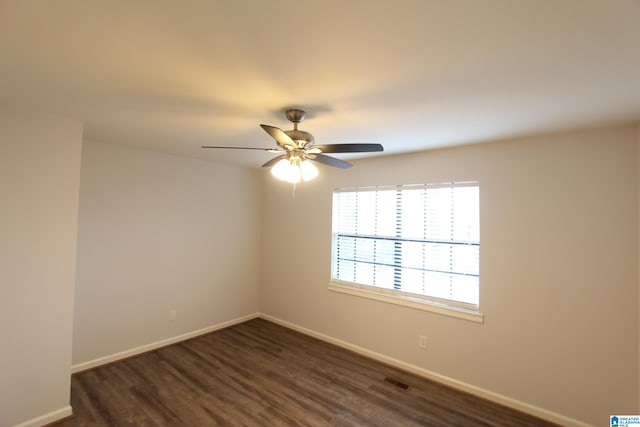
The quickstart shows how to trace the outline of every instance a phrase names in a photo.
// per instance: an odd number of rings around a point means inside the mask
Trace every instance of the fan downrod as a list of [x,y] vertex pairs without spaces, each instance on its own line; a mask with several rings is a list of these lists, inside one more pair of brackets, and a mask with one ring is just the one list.
[[286,110],[285,114],[288,120],[293,123],[293,130],[288,130],[284,131],[290,138],[294,140],[298,148],[303,149],[308,147],[313,144],[314,138],[312,134],[306,131],[298,130],[298,123],[302,122],[305,119],[306,113],[303,109],[291,108]]

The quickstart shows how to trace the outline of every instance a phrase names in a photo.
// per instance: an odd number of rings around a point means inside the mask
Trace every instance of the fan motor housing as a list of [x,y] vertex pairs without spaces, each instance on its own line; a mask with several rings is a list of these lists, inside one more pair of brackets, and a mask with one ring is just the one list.
[[283,132],[288,135],[292,139],[296,142],[299,148],[304,148],[314,143],[314,139],[313,135],[308,132],[300,130],[287,130]]

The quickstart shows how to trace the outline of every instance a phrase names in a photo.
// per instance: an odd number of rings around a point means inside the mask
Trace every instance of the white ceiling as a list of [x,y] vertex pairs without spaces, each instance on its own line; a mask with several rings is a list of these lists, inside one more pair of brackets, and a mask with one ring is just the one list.
[[314,134],[317,143],[380,142],[388,154],[640,120],[640,0],[395,0],[391,1],[219,0],[0,0],[0,102],[42,109],[83,119],[87,139],[144,147],[164,152],[257,167],[273,155],[260,151],[202,150],[202,144],[273,147],[272,139],[257,125],[263,123],[290,129],[282,111],[289,106],[304,106],[311,116],[299,127]]

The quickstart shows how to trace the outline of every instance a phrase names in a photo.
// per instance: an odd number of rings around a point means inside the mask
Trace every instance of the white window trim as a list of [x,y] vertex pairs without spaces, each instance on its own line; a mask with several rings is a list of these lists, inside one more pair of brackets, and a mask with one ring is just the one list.
[[[328,288],[331,291],[393,304],[461,319],[477,323],[484,323],[484,315],[479,311],[479,307],[474,304],[468,304],[458,301],[452,301],[431,296],[403,292],[395,289],[390,289],[331,278]],[[335,189],[334,192],[372,191],[402,188],[428,188],[449,187],[453,185],[457,187],[472,186],[479,186],[478,181],[459,181],[457,182],[431,183],[427,184],[378,186],[366,187],[352,187]]]
[[417,295],[413,297],[406,294],[400,294],[396,291],[391,290],[387,291],[385,289],[372,286],[360,285],[343,281],[333,280],[329,283],[328,290],[336,292],[346,294],[411,308],[424,311],[431,312],[465,320],[477,323],[484,323],[484,315],[476,310],[449,305],[444,302],[439,302],[434,299],[424,299]]

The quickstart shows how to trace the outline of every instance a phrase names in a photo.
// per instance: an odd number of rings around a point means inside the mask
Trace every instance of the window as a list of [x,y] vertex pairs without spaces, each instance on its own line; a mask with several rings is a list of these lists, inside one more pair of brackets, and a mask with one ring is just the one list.
[[331,289],[429,310],[443,312],[475,320],[482,321],[479,311],[479,186],[477,182],[457,182],[453,183],[348,189],[336,190],[333,195],[332,264]]

